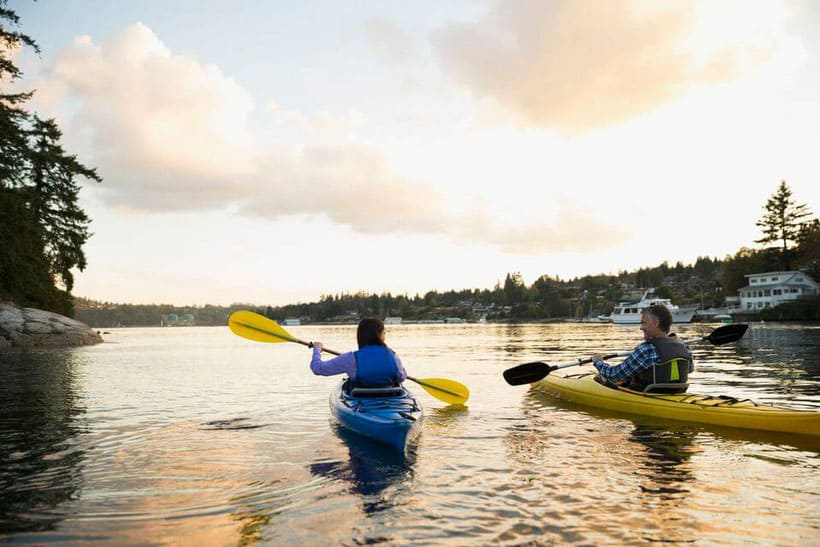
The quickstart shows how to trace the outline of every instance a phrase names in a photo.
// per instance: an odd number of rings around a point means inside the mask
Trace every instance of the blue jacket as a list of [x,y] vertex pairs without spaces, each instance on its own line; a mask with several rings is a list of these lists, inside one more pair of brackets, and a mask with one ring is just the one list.
[[400,376],[398,366],[391,350],[384,346],[378,345],[367,345],[354,352],[356,363],[356,373],[355,384],[360,387],[382,387],[398,385]]

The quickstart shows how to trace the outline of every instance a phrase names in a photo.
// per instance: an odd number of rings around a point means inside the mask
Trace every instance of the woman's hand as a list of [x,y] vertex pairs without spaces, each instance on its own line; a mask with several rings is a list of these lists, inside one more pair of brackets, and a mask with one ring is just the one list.
[[311,342],[311,346],[318,349],[320,352],[323,351],[324,347],[322,343],[317,341],[315,342]]

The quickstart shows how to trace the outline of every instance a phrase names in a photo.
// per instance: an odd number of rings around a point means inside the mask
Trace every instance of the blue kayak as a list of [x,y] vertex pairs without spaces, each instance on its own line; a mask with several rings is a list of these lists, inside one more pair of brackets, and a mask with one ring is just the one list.
[[403,453],[410,442],[420,433],[423,411],[421,403],[415,399],[411,392],[402,386],[381,388],[363,388],[351,387],[348,381],[344,380],[337,385],[330,395],[330,406],[331,412],[340,425],[359,434],[387,445]]

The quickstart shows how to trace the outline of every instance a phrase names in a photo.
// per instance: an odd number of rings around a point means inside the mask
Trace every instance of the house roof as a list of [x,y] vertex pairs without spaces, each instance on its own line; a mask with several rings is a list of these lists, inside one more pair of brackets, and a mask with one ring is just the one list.
[[770,272],[766,272],[746,274],[745,273],[744,277],[751,277],[763,276],[782,275],[801,274],[804,272],[798,271],[772,271]]

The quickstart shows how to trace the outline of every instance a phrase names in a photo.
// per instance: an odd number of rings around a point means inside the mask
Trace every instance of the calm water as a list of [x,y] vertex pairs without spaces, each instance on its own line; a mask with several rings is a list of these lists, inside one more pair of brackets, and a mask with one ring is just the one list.
[[[820,534],[820,441],[808,437],[746,433],[728,429],[628,417],[571,407],[503,381],[502,370],[530,360],[564,361],[602,350],[627,350],[639,340],[638,327],[587,324],[388,326],[387,337],[413,376],[453,378],[468,385],[473,393],[466,407],[449,408],[414,386],[427,411],[421,438],[403,462],[332,425],[326,399],[336,380],[310,375],[308,350],[295,344],[260,344],[235,337],[225,328],[116,329],[104,336],[106,343],[82,349],[0,353],[0,540],[20,543],[337,544],[371,543],[451,545],[544,543],[604,544],[654,541],[817,545]],[[740,396],[820,411],[820,327],[754,325],[739,343],[718,348],[703,344],[694,346],[698,368],[689,391]],[[293,334],[341,350],[352,349],[355,327],[292,327]],[[707,334],[716,325],[687,325],[678,330],[687,338]]]

